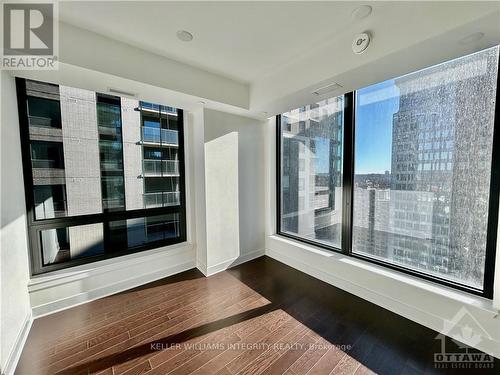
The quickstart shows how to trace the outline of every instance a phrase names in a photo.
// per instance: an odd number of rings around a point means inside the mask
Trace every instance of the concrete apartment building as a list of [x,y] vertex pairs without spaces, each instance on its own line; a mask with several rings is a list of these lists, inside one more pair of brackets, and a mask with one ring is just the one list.
[[[35,216],[39,219],[100,213],[118,210],[131,210],[179,204],[179,170],[177,125],[177,110],[171,107],[161,106],[132,99],[113,97],[86,90],[27,81],[30,138],[35,200]],[[146,242],[158,235],[157,231],[147,231],[166,220],[171,221],[176,232],[179,220],[174,216],[130,219],[123,222],[102,223],[73,226],[63,229],[49,229],[42,232],[43,259],[46,264],[57,262],[62,259],[103,254],[107,242],[116,244],[119,236],[112,235],[121,231],[125,238],[125,245],[132,246]],[[51,113],[38,113],[42,103],[51,105]]]

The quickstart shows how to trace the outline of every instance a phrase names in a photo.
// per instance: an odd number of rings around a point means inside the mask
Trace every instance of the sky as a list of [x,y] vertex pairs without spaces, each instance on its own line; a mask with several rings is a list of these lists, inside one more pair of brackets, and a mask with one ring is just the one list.
[[[399,91],[392,79],[384,82],[367,87],[357,91],[356,121],[355,136],[355,174],[382,173],[391,170],[392,128],[393,114],[399,110]],[[329,140],[322,138],[316,138],[316,170],[320,173],[328,173],[329,148]]]
[[316,162],[316,166],[315,166],[317,173],[328,173],[329,169],[329,139],[321,137],[317,137],[315,140],[316,154],[317,157]]

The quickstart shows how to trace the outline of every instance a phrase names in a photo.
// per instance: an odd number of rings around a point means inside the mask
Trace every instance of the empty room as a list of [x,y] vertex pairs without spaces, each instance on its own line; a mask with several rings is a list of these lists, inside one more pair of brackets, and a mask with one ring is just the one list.
[[0,112],[0,375],[49,375],[218,374],[222,375],[405,374],[500,374],[500,107],[499,103],[500,1],[106,1],[6,0],[1,3]]

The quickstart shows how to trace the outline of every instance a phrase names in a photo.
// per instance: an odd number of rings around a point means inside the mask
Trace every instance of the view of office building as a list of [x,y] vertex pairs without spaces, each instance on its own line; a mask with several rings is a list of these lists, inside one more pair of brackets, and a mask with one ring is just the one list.
[[[359,130],[358,141],[389,144],[382,152],[387,162],[385,170],[370,170],[369,163],[360,158],[355,165],[353,200],[353,252],[479,287],[483,283],[487,226],[486,208],[488,204],[494,110],[490,97],[495,97],[498,48],[488,50],[357,91],[357,130],[372,125],[373,131]],[[283,233],[315,240],[340,248],[341,221],[343,96],[284,113],[281,118],[282,141],[281,222]],[[384,112],[385,120],[376,121],[377,112]],[[463,110],[477,107],[477,111]],[[372,160],[381,156],[373,155]]]
[[[382,184],[377,174],[366,176],[373,186],[362,186],[358,178],[354,193],[354,216],[353,251],[394,263],[480,287],[483,281],[487,226],[487,203],[489,199],[489,186],[494,116],[494,106],[491,100],[495,92],[498,55],[498,47],[395,79],[393,84],[399,94],[395,97],[383,100],[396,100],[397,111],[393,114],[392,125],[391,173]],[[360,90],[357,97],[367,106],[381,105],[376,101],[369,103],[373,92]],[[364,165],[357,165],[356,169],[365,169]],[[385,96],[379,91],[379,97]]]
[[288,112],[282,115],[282,196],[281,206],[282,212],[282,227],[284,231],[291,234],[324,241],[334,246],[340,246],[341,234],[340,230],[342,217],[342,183],[341,179],[342,169],[343,115],[343,97],[329,99]]

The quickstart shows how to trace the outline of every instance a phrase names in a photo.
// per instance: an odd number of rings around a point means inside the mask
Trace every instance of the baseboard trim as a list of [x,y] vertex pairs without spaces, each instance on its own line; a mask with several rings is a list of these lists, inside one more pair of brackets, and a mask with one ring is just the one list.
[[206,277],[208,276],[207,268],[206,264],[199,260],[198,261],[196,266],[199,271]]
[[18,363],[29,334],[33,321],[32,313],[30,311],[26,316],[21,329],[16,339],[14,346],[11,351],[7,358],[5,365],[5,369],[3,370],[2,375],[13,375]]
[[207,277],[223,271],[249,261],[265,255],[265,249],[258,249],[235,258],[230,259],[212,266],[207,267],[204,265],[201,266],[205,266],[205,272],[199,268],[201,272],[205,274]]
[[249,253],[243,255],[237,258],[231,265],[231,267],[235,267],[236,266],[252,260],[260,257],[265,255],[265,250],[266,249],[262,248],[261,249],[255,250]]

